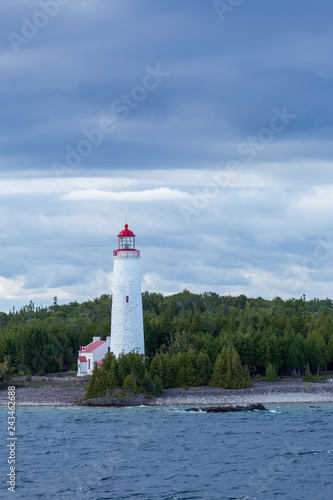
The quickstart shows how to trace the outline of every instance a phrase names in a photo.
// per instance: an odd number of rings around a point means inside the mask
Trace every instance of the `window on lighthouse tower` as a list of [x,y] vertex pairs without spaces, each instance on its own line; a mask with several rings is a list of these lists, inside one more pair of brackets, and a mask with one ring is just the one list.
[[119,237],[119,249],[135,249],[135,239],[134,237],[126,236],[122,236],[124,237]]

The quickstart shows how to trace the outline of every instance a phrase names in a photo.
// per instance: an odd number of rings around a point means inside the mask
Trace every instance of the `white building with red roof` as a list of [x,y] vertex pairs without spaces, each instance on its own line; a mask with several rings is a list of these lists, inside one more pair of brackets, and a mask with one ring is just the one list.
[[94,363],[101,365],[104,358],[107,353],[110,352],[111,343],[111,339],[109,335],[105,340],[101,340],[100,337],[94,337],[92,342],[86,346],[80,346],[80,349],[78,353],[78,371],[77,375],[83,377],[81,376],[91,375],[94,367]]
[[94,337],[92,342],[86,346],[81,346],[78,355],[78,376],[92,375],[95,362],[100,367],[106,354],[111,351],[117,357],[122,353],[127,353],[134,351],[144,355],[145,353],[144,341],[140,262],[140,250],[135,249],[135,235],[125,223],[125,228],[118,235],[118,249],[113,251],[114,264],[111,327],[111,334],[104,342],[98,337]]

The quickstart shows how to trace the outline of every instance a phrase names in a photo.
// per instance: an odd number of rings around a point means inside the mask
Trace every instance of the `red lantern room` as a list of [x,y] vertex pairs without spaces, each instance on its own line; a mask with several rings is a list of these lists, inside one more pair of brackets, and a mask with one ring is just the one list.
[[118,249],[121,250],[135,250],[135,235],[132,231],[128,229],[128,224],[125,224],[125,229],[121,231],[118,235]]
[[135,235],[132,231],[128,229],[128,224],[125,224],[125,229],[121,231],[118,235],[118,248],[117,250],[113,252],[114,256],[120,255],[122,252],[123,256],[125,255],[130,255],[126,252],[130,252],[134,257],[134,255],[138,256],[140,255],[140,251],[136,250],[135,247]]

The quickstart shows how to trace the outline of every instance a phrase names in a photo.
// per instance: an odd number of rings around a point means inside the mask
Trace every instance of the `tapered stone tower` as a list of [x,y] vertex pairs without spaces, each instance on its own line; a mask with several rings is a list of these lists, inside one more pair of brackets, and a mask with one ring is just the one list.
[[140,259],[140,251],[135,249],[135,234],[129,229],[127,224],[125,224],[125,229],[118,234],[118,249],[113,251],[114,264],[113,277],[112,311],[111,324],[111,351],[118,357],[121,352],[127,353],[134,350],[144,355],[144,343],[141,282]]

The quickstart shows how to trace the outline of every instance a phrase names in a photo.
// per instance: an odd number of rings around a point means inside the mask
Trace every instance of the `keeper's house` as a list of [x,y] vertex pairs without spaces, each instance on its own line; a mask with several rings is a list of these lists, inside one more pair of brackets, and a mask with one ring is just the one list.
[[107,353],[110,352],[111,339],[109,335],[104,342],[100,337],[94,337],[92,342],[86,346],[80,346],[80,349],[78,353],[78,369],[77,376],[82,377],[82,376],[91,375],[94,367],[95,362],[99,365],[101,365],[101,362]]

